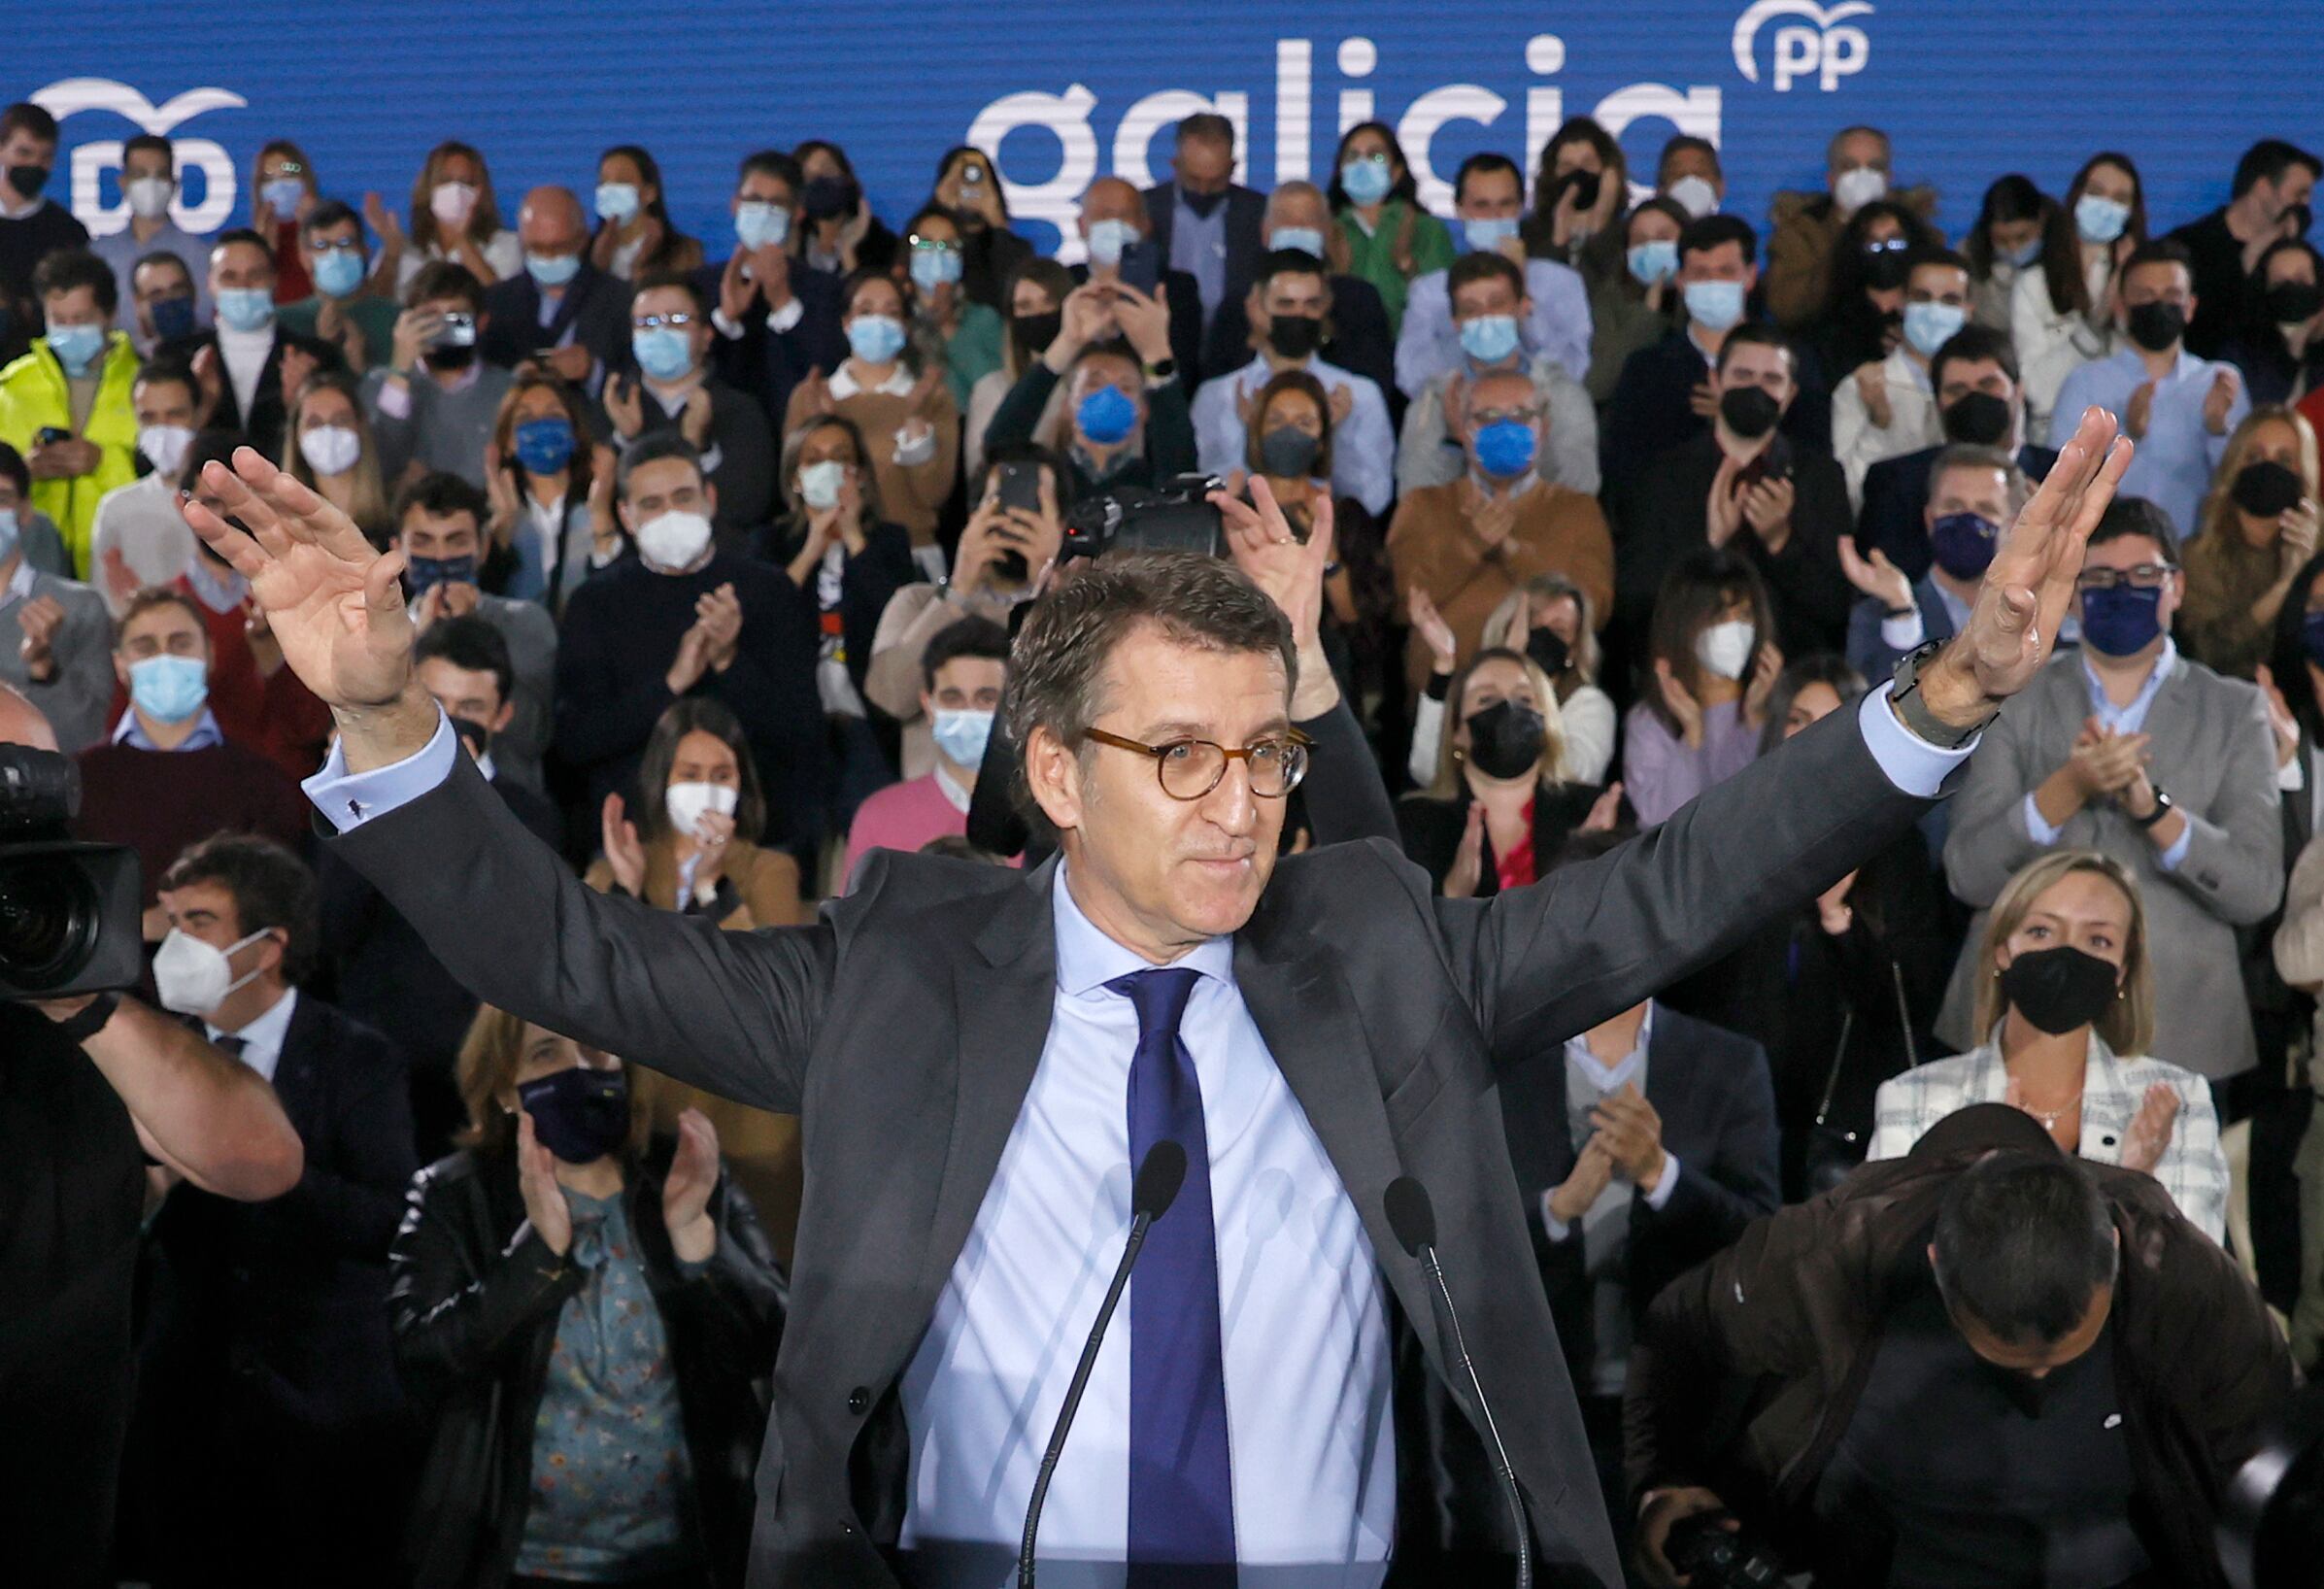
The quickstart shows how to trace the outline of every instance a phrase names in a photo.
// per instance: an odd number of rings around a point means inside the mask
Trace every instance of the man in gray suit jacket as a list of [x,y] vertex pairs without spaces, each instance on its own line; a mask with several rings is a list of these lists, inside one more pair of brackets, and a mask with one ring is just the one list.
[[2154,503],[2127,497],[2113,502],[2090,539],[2078,605],[2084,648],[2054,659],[1988,732],[1957,801],[1943,858],[1954,895],[1978,910],[1937,1024],[1938,1035],[1964,1051],[1985,1039],[1970,1026],[1986,910],[2017,870],[2054,846],[2097,849],[2122,862],[2139,882],[2157,982],[2156,1056],[2220,1082],[2251,1069],[2256,1050],[2239,963],[2236,928],[2265,919],[2278,900],[2284,877],[2273,740],[2261,692],[2179,656],[2168,633],[2183,587],[2172,527]]
[[72,756],[105,738],[116,681],[112,664],[113,624],[100,595],[92,588],[37,568],[22,540],[11,545],[0,542],[0,679],[22,690],[50,720],[62,752]]
[[[484,999],[678,1078],[805,1121],[806,1192],[758,1498],[754,1586],[1003,1581],[1043,1442],[1128,1228],[1130,1170],[1161,1140],[1186,1147],[1186,1185],[1152,1231],[1051,1494],[1044,1543],[1060,1559],[1227,1573],[1241,1585],[1378,1582],[1388,1565],[1497,1546],[1493,1488],[1444,1476],[1478,1470],[1484,1440],[1436,1325],[1427,1279],[1391,1234],[1381,1194],[1407,1173],[1432,1192],[1444,1268],[1543,1559],[1542,1582],[1612,1587],[1621,1581],[1567,1376],[1531,1257],[1496,1098],[1497,1066],[1550,1048],[1732,944],[1761,913],[1810,896],[1909,826],[2004,698],[2034,674],[2071,596],[2082,544],[2130,455],[2098,413],[2005,543],[1972,623],[1906,689],[1806,731],[1634,845],[1491,900],[1446,900],[1386,845],[1342,845],[1275,863],[1286,794],[1305,765],[1292,727],[1335,698],[1317,635],[1329,519],[1301,546],[1262,486],[1257,511],[1220,495],[1242,573],[1181,553],[1103,559],[1057,583],[1016,639],[1009,708],[1030,812],[1059,834],[1061,859],[1028,874],[884,853],[814,926],[740,933],[587,890],[492,797],[412,676],[396,556],[378,557],[345,518],[253,453],[204,474],[249,535],[196,505],[188,523],[250,577],[294,669],[337,713],[341,753],[308,785],[338,844]],[[1424,1421],[1446,1386],[1462,1416]]]

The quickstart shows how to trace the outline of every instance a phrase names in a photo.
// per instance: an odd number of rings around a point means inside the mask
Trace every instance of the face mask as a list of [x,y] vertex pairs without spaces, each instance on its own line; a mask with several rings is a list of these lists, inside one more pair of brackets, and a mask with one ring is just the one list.
[[1470,741],[1466,758],[1480,772],[1498,779],[1516,779],[1532,773],[1539,761],[1546,739],[1545,720],[1539,712],[1518,701],[1502,700],[1472,714],[1466,721]]
[[595,189],[594,204],[596,214],[602,220],[615,224],[625,223],[639,213],[641,203],[639,189],[634,185],[620,183],[600,183]]
[[1957,443],[1989,447],[2003,445],[2012,426],[2013,415],[2006,399],[1989,392],[1971,390],[1941,411],[1941,424],[1947,439]]
[[798,490],[800,498],[809,509],[826,512],[839,504],[847,474],[847,465],[835,460],[825,460],[807,465],[799,471]]
[[4,562],[16,553],[19,540],[19,529],[15,509],[0,510],[0,562]]
[[1208,219],[1225,199],[1227,190],[1223,188],[1207,193],[1192,192],[1180,185],[1177,198],[1197,218]]
[[2162,632],[2159,611],[2162,588],[2142,590],[2132,586],[2119,586],[2109,590],[2088,590],[2081,592],[2081,630],[2084,643],[2103,655],[2119,659],[2134,656],[2155,640]]
[[571,423],[563,418],[542,418],[524,422],[514,427],[512,437],[515,456],[522,467],[535,474],[553,474],[566,467],[576,451],[576,436]]
[[736,209],[734,222],[737,239],[744,247],[752,249],[783,246],[788,240],[791,217],[788,210],[769,201],[742,201]]
[[158,340],[167,341],[191,334],[195,328],[195,299],[189,296],[154,300],[149,307],[148,313]]
[[355,253],[334,249],[321,255],[314,264],[311,275],[319,291],[329,297],[344,298],[355,291],[362,282],[364,274],[364,260]]
[[78,377],[84,375],[104,350],[107,332],[100,326],[84,324],[51,327],[45,341],[70,376]]
[[306,198],[306,188],[302,182],[294,178],[278,178],[261,184],[260,196],[275,213],[278,222],[292,218],[297,208]]
[[2301,634],[2303,648],[2309,659],[2320,667],[2324,667],[2324,611],[2307,613],[2303,620]]
[[141,428],[138,433],[137,449],[163,476],[176,477],[194,433],[189,427],[171,425],[154,425]]
[[697,513],[670,510],[651,520],[638,528],[636,537],[641,555],[658,569],[673,572],[689,569],[710,546],[713,531],[710,520]]
[[1536,437],[1532,425],[1513,420],[1503,420],[1482,427],[1475,436],[1473,446],[1477,466],[1485,475],[1498,480],[1511,480],[1523,475],[1533,465],[1536,450]]
[[633,331],[632,354],[639,367],[649,378],[665,382],[678,380],[687,374],[692,365],[692,355],[686,333],[668,326]]
[[1887,196],[1888,183],[1885,174],[1875,168],[1860,166],[1841,172],[1833,183],[1833,196],[1841,209],[1851,213]]
[[1937,566],[1957,580],[1968,581],[1982,578],[1995,554],[2000,526],[1972,511],[1939,516],[1931,525],[1929,535],[1932,552]]
[[1128,437],[1136,420],[1136,404],[1117,387],[1108,385],[1099,388],[1084,398],[1076,410],[1076,426],[1089,442],[1101,446],[1118,445]]
[[1270,478],[1289,479],[1305,477],[1311,469],[1320,450],[1320,440],[1290,424],[1281,424],[1267,431],[1261,439],[1260,456],[1262,471]]
[[1012,329],[1022,360],[1028,363],[1042,355],[1061,329],[1061,312],[1050,312],[1041,314],[1015,316],[1012,321]]
[[1278,355],[1290,359],[1304,360],[1313,355],[1322,340],[1322,321],[1313,317],[1291,315],[1278,315],[1271,320],[1268,334],[1269,346]]
[[2014,249],[2001,252],[1996,256],[2000,261],[2017,269],[2027,268],[2040,258],[2042,250],[2041,241],[2038,236]]
[[528,253],[525,256],[525,268],[539,286],[551,288],[560,287],[570,283],[578,274],[582,262],[579,254],[548,255]]
[[1525,654],[1546,674],[1553,679],[1565,670],[1570,660],[1570,651],[1566,641],[1553,630],[1534,626],[1529,631]]
[[2186,323],[2184,310],[2175,303],[2158,300],[2129,307],[2125,315],[2126,329],[2132,340],[2147,352],[2160,353],[2170,349],[2183,338]]
[[2076,202],[2073,214],[2077,230],[2083,240],[2096,244],[2111,244],[2124,233],[2131,212],[2129,205],[2092,193],[2085,193]]
[[148,717],[163,724],[178,724],[193,716],[207,702],[208,665],[201,658],[162,655],[140,659],[130,665],[130,693],[133,703]]
[[471,719],[450,716],[449,721],[472,759],[480,761],[488,754],[492,736],[490,728],[486,725]]
[[932,736],[937,749],[957,765],[972,771],[981,767],[994,717],[991,711],[938,709],[932,716]]
[[2053,1035],[2067,1034],[2094,1022],[2117,996],[2117,967],[2070,944],[2018,954],[1999,975],[2000,989],[2007,1003],[2038,1031]]
[[474,585],[477,581],[478,558],[473,555],[442,558],[407,558],[406,582],[412,601],[416,601],[430,589],[439,585]]
[[159,999],[165,1008],[180,1014],[209,1016],[234,992],[255,980],[261,971],[256,966],[237,979],[232,973],[229,956],[267,935],[267,929],[250,934],[223,950],[173,927],[157,950],[152,967]]
[[1908,278],[1909,266],[1905,251],[1895,246],[1869,246],[1863,251],[1865,258],[1864,278],[1867,287],[1879,290],[1892,290],[1903,287]]
[[1339,171],[1341,187],[1350,200],[1360,205],[1377,204],[1386,198],[1395,184],[1388,159],[1382,154],[1348,160]]
[[1781,409],[1776,399],[1760,387],[1752,386],[1728,389],[1722,393],[1719,406],[1721,419],[1735,435],[1745,440],[1755,440],[1766,435],[1774,427],[1780,417]]
[[1509,315],[1486,315],[1474,317],[1459,323],[1459,340],[1465,353],[1479,363],[1498,363],[1510,357],[1519,350],[1520,334],[1517,320]]
[[738,808],[739,791],[731,786],[701,782],[669,784],[664,793],[664,810],[673,831],[698,838],[706,836],[702,828],[702,819],[708,812],[731,817]]
[[1755,625],[1745,620],[1726,620],[1709,625],[1699,633],[1695,645],[1696,659],[1705,670],[1719,678],[1731,681],[1741,680],[1750,664],[1756,636]]
[[1502,242],[1516,238],[1519,233],[1519,221],[1513,218],[1468,219],[1464,223],[1464,237],[1470,252],[1486,252],[1495,250]]
[[124,185],[124,196],[133,215],[141,219],[157,219],[166,215],[175,193],[175,183],[167,178],[141,178]]
[[1321,229],[1300,227],[1277,227],[1271,239],[1271,249],[1278,251],[1290,250],[1302,253],[1319,259],[1324,257],[1326,250],[1325,236]]
[[520,1085],[517,1089],[522,1108],[531,1119],[536,1139],[557,1159],[568,1164],[588,1165],[620,1149],[631,1133],[629,1087],[625,1070],[597,1070],[578,1065]]
[[1925,357],[1933,357],[1939,349],[1967,323],[1967,313],[1962,307],[1936,302],[1917,302],[1906,305],[1903,312],[1903,333],[1908,344]]
[[1574,170],[1557,181],[1568,187],[1574,207],[1586,212],[1597,204],[1602,190],[1601,173]]
[[1139,241],[1139,235],[1129,222],[1118,220],[1102,220],[1090,224],[1087,233],[1087,247],[1090,262],[1102,268],[1118,265],[1126,250]]
[[2324,288],[2313,283],[2283,281],[2271,286],[2265,293],[2266,311],[2271,321],[2280,324],[2304,322],[2324,309]]
[[274,305],[271,292],[263,288],[224,288],[216,293],[216,313],[220,323],[239,332],[253,332],[264,329],[274,320]]
[[1691,175],[1679,179],[1670,186],[1667,196],[1679,205],[1693,219],[1700,220],[1717,212],[1720,203],[1717,191],[1706,179]]
[[335,477],[354,469],[360,460],[362,440],[356,431],[349,427],[325,425],[306,430],[299,435],[300,451],[307,462],[319,475]]
[[868,364],[882,364],[894,360],[906,344],[906,331],[900,321],[887,315],[860,315],[847,325],[846,332],[852,352],[857,358]]
[[807,181],[801,193],[802,208],[810,220],[829,220],[854,210],[856,203],[854,185],[847,178],[825,176]]
[[956,284],[961,279],[963,268],[962,253],[953,248],[930,249],[917,248],[911,250],[908,268],[910,278],[922,291],[931,291],[940,286]]
[[1660,239],[1632,246],[1626,253],[1626,263],[1631,276],[1642,286],[1650,286],[1674,276],[1677,266],[1677,253],[1675,240]]
[[436,184],[430,194],[430,212],[434,219],[445,225],[456,227],[465,223],[472,212],[479,196],[479,187],[459,181]]
[[2256,518],[2273,519],[2297,506],[2306,493],[2302,477],[2289,467],[2272,460],[2258,460],[2240,470],[2231,487],[2231,494],[2236,506],[2243,512]]
[[1700,281],[1687,284],[1682,294],[1689,318],[1706,330],[1715,333],[1729,330],[1742,319],[1745,305],[1745,290],[1742,283],[1734,281]]

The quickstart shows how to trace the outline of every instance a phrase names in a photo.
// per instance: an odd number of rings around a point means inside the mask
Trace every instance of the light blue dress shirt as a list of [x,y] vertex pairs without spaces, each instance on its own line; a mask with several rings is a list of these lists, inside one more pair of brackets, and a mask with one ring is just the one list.
[[1205,218],[1189,207],[1182,192],[1172,185],[1173,205],[1170,268],[1190,273],[1196,283],[1206,330],[1224,296],[1227,268],[1227,217],[1231,197],[1223,195]]
[[[161,748],[148,735],[133,707],[123,711],[111,735],[111,743],[150,752],[159,752]],[[211,709],[205,706],[195,727],[185,739],[173,749],[178,752],[197,751],[225,743],[222,732]]]
[[[1530,259],[1525,267],[1532,312],[1520,327],[1523,347],[1532,355],[1545,356],[1560,364],[1576,383],[1587,380],[1592,322],[1586,288],[1577,271],[1550,260]],[[1408,398],[1417,398],[1430,380],[1461,366],[1463,355],[1449,298],[1449,272],[1440,270],[1418,277],[1411,285],[1396,352],[1396,382]]]
[[[1338,494],[1355,497],[1374,516],[1386,513],[1394,492],[1395,436],[1384,398],[1374,382],[1311,355],[1304,367],[1330,394],[1346,389],[1352,395],[1347,420],[1331,426],[1332,489]],[[1263,354],[1240,369],[1202,383],[1191,407],[1201,471],[1224,478],[1236,470],[1251,472],[1246,450],[1247,431],[1237,400],[1255,397],[1274,375]]]
[[[2145,435],[2137,439],[2137,453],[2121,483],[2120,495],[2151,498],[2165,511],[2182,539],[2198,534],[2200,506],[2235,428],[2250,411],[2249,395],[2240,380],[2224,431],[2214,435],[2206,423],[2203,411],[2216,372],[2228,366],[2195,356],[2182,349],[2172,369],[2157,381]],[[2149,378],[2139,349],[2127,347],[2109,356],[2085,363],[2070,373],[2062,385],[2052,413],[2049,446],[2061,448],[2077,427],[2082,411],[2094,405],[2125,418],[2133,392]]]
[[[2116,707],[2085,654],[2080,660],[2094,716],[2105,729],[2119,735],[2141,732],[2150,708],[2163,684],[2181,664],[2174,643],[2167,636],[2149,676],[2131,701]],[[2039,811],[2035,793],[2027,793],[2023,808],[2029,835],[2037,844],[2051,846],[2059,842],[2060,830],[2046,822]],[[2175,871],[2191,848],[2193,826],[2183,823],[2179,836],[2157,857],[2157,864],[2166,872]]]

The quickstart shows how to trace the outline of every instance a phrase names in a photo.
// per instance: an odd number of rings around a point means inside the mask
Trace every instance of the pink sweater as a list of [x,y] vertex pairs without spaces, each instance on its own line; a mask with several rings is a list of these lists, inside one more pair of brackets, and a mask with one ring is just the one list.
[[859,808],[850,831],[843,872],[843,893],[851,886],[861,857],[872,848],[886,848],[914,853],[937,837],[965,834],[966,813],[954,806],[932,774],[885,787],[867,798]]

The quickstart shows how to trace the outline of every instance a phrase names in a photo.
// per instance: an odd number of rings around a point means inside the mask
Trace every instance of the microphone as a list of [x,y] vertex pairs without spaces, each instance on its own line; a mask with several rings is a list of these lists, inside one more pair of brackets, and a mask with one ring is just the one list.
[[1035,1545],[1041,1509],[1101,1343],[1151,1225],[1170,1208],[1184,1182],[1188,1157],[1182,1144],[1167,1138],[1153,1143],[1136,1170],[1131,1193],[1132,1220],[1125,1250],[1082,1351],[1038,1471],[1024,1528],[1017,1572],[1018,1589],[1033,1589]]
[[1502,1489],[1517,1533],[1517,1582],[1519,1589],[1531,1589],[1532,1574],[1530,1529],[1523,1497],[1515,1481],[1512,1467],[1473,1365],[1435,1249],[1436,1226],[1431,1201],[1423,1184],[1407,1174],[1389,1184],[1384,1196],[1385,1213],[1392,1232],[1406,1252],[1419,1261],[1432,1284],[1431,1302],[1468,1388],[1490,1446],[1496,1476]]

